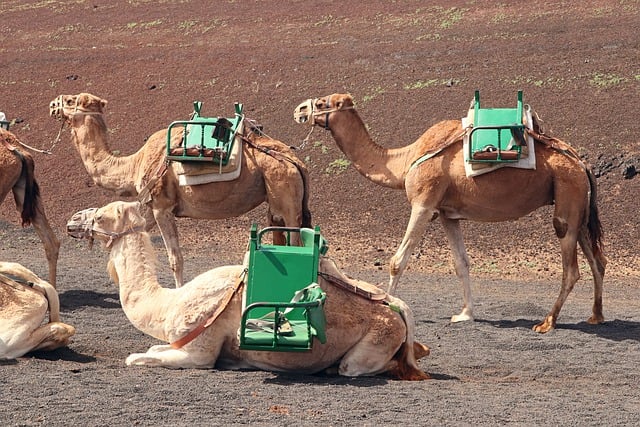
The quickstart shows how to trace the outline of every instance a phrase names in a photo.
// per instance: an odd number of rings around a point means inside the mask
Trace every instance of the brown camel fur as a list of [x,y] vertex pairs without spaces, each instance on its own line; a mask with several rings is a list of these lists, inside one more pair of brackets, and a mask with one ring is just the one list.
[[[49,283],[41,279],[32,272],[18,263],[0,262],[0,359],[14,359],[34,350],[52,350],[68,345],[70,339],[75,333],[75,327],[60,322],[59,299],[55,288]],[[49,311],[49,321],[43,324]]]
[[[386,149],[373,142],[363,122],[354,108],[352,97],[347,94],[334,94],[325,97],[307,100],[297,107],[293,117],[299,122],[311,122],[329,129],[338,146],[352,162],[360,173],[377,184],[396,189],[404,189],[411,206],[411,214],[405,235],[397,251],[390,261],[390,275],[389,292],[394,292],[413,250],[422,238],[430,221],[438,217],[443,225],[452,251],[456,273],[463,285],[464,303],[462,312],[452,317],[453,322],[473,319],[473,303],[469,273],[470,262],[465,249],[459,222],[464,219],[475,221],[492,222],[515,220],[545,205],[555,205],[553,226],[560,241],[563,272],[561,291],[554,305],[544,320],[533,327],[535,331],[544,333],[554,328],[561,308],[579,277],[577,250],[578,243],[591,266],[594,282],[593,314],[587,321],[592,324],[602,323],[602,288],[606,262],[601,243],[602,234],[596,203],[596,187],[594,175],[580,160],[578,155],[568,144],[540,133],[531,132],[535,140],[536,170],[530,170],[505,167],[489,173],[469,178],[465,172],[462,146],[463,127],[460,120],[443,121],[431,127],[415,142],[402,148]],[[437,148],[443,149],[438,154],[414,167],[412,162]]]
[[49,282],[55,287],[56,283],[57,265],[60,243],[47,219],[41,197],[39,188],[34,175],[34,162],[32,156],[27,152],[18,148],[20,142],[12,132],[0,128],[0,204],[11,190],[13,192],[16,208],[20,212],[22,225],[27,226],[32,224],[36,232],[43,243],[48,264]]
[[[236,180],[196,185],[181,186],[172,168],[168,167],[165,174],[160,173],[166,163],[166,147],[167,129],[156,131],[136,153],[126,156],[114,156],[109,146],[108,135],[104,112],[107,101],[86,92],[76,95],[61,95],[50,103],[50,114],[71,125],[72,141],[78,151],[89,174],[97,185],[113,191],[122,196],[133,196],[148,192],[150,211],[145,214],[149,229],[156,223],[164,240],[177,288],[183,285],[183,258],[179,245],[176,217],[185,217],[207,219],[221,219],[239,216],[255,208],[264,202],[268,203],[268,224],[291,227],[311,226],[311,215],[308,208],[308,175],[305,165],[295,156],[290,148],[281,142],[249,132],[245,135],[240,175]],[[178,141],[182,136],[182,131],[175,132]],[[281,241],[284,236],[275,236]]]
[[[330,259],[322,257],[320,261],[318,283],[326,293],[325,313],[327,343],[315,342],[310,351],[298,352],[248,351],[239,349],[238,331],[241,323],[243,286],[240,281],[246,268],[240,264],[215,268],[199,275],[181,288],[173,289],[161,286],[157,281],[156,266],[157,257],[148,234],[144,230],[144,217],[140,214],[138,203],[116,201],[98,209],[89,209],[75,213],[66,226],[71,237],[94,238],[104,243],[109,253],[108,271],[118,287],[123,309],[127,317],[136,328],[168,344],[154,345],[145,353],[134,353],[127,357],[126,364],[175,368],[210,368],[215,366],[230,369],[249,368],[307,374],[328,370],[347,376],[372,375],[387,372],[405,380],[418,380],[430,378],[417,365],[416,359],[427,355],[430,351],[427,347],[414,341],[415,326],[411,310],[402,300],[386,294],[384,301],[371,301],[348,291],[325,279],[327,275],[350,283],[354,282],[342,274]],[[213,322],[191,341],[182,345],[175,344],[210,318],[213,312],[220,312]],[[228,306],[223,304],[227,290],[231,292]]]

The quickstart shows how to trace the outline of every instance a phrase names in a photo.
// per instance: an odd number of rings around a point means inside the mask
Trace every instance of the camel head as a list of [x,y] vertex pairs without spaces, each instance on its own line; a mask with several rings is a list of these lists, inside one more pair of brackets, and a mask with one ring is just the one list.
[[67,224],[67,232],[71,237],[81,239],[87,239],[91,243],[95,239],[104,243],[108,249],[116,239],[127,234],[144,231],[145,225],[145,220],[140,212],[140,203],[136,201],[132,202],[117,201],[108,204],[101,208],[91,208],[82,210],[75,213],[70,219]]
[[70,121],[76,114],[103,114],[107,101],[91,94],[87,93],[81,93],[77,95],[60,95],[51,102],[49,108],[50,116],[60,120]]
[[309,99],[301,103],[294,111],[294,120],[298,123],[305,123],[310,122],[311,126],[320,125],[328,129],[329,115],[336,112],[355,108],[354,107],[352,96],[348,94],[333,94],[319,98]]

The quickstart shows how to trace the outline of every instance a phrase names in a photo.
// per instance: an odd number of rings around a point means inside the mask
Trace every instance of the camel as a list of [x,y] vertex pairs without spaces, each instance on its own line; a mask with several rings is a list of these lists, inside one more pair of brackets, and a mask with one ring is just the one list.
[[[465,172],[462,141],[465,131],[460,120],[446,120],[433,125],[414,142],[401,148],[388,149],[374,143],[354,106],[353,98],[348,94],[333,94],[328,96],[306,100],[295,109],[294,118],[299,123],[310,122],[312,126],[319,125],[330,131],[337,145],[352,162],[358,172],[376,184],[395,189],[404,189],[411,206],[411,214],[403,240],[390,262],[390,276],[388,292],[394,293],[412,252],[424,234],[429,221],[439,218],[444,229],[452,252],[455,270],[463,288],[463,307],[460,314],[451,317],[452,322],[473,320],[473,302],[469,272],[470,262],[466,252],[460,225],[461,220],[496,222],[518,219],[545,205],[554,205],[553,226],[560,243],[563,273],[560,293],[550,311],[542,321],[533,326],[534,331],[544,333],[555,328],[560,310],[579,277],[577,250],[578,243],[591,267],[594,283],[594,299],[590,324],[604,323],[602,311],[602,289],[606,263],[602,245],[602,231],[596,203],[596,183],[592,171],[581,162],[575,150],[561,140],[545,135],[537,124],[536,131],[529,131],[535,141],[536,170],[505,167],[489,173],[469,178]],[[432,156],[425,161],[415,162],[428,152]]]
[[[71,337],[75,334],[75,328],[67,324],[60,322],[59,299],[55,288],[49,283],[41,279],[30,270],[17,263],[7,262],[0,262],[0,360],[18,358],[29,352],[37,350],[52,350],[68,345]],[[45,316],[49,310],[49,322],[44,324]]]
[[[158,366],[169,368],[200,368],[251,369],[310,374],[327,371],[346,376],[371,375],[385,373],[407,380],[420,380],[430,378],[417,365],[416,359],[429,354],[429,348],[414,341],[413,313],[402,300],[384,294],[384,303],[368,300],[332,283],[331,277],[353,282],[341,273],[330,259],[321,257],[319,284],[326,293],[326,341],[323,345],[316,339],[310,351],[289,353],[268,351],[240,350],[238,334],[242,315],[243,265],[228,265],[212,269],[197,276],[180,288],[163,287],[158,283],[156,271],[156,256],[137,202],[116,201],[98,209],[89,209],[76,213],[67,224],[67,230],[71,237],[97,239],[109,250],[108,272],[118,287],[123,310],[133,326],[145,333],[169,344],[154,345],[147,352],[130,354],[126,359],[126,365]],[[202,327],[202,332],[190,341],[176,344],[204,323],[216,310],[219,314],[209,327]],[[228,291],[228,305],[220,305],[221,295]]]
[[[293,153],[292,149],[281,142],[248,130],[243,137],[243,150],[240,175],[237,179],[196,185],[180,185],[174,169],[167,166],[166,155],[167,128],[155,132],[137,152],[127,156],[114,156],[109,146],[108,133],[104,112],[107,101],[86,92],[75,95],[61,95],[50,103],[50,115],[71,126],[72,142],[79,153],[87,171],[96,184],[121,196],[139,196],[145,200],[149,197],[150,211],[146,213],[148,228],[157,224],[167,250],[169,263],[174,275],[176,287],[183,286],[183,256],[179,246],[176,217],[184,217],[204,219],[221,219],[239,216],[255,208],[264,202],[268,202],[268,224],[291,227],[310,226],[311,216],[308,205],[308,173],[305,165]],[[182,137],[182,129],[174,134],[178,142]],[[273,236],[279,241],[283,241],[284,236]]]
[[0,180],[0,204],[11,190],[13,192],[16,208],[21,214],[22,227],[32,224],[38,236],[43,243],[48,264],[48,279],[52,286],[56,286],[57,265],[60,243],[47,219],[41,196],[39,187],[34,175],[34,162],[32,156],[27,152],[18,149],[17,145],[23,145],[13,133],[0,127]]

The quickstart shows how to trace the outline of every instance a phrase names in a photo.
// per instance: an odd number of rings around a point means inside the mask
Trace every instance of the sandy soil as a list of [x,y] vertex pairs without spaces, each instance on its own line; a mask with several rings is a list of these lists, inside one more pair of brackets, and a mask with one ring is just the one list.
[[[64,236],[64,226],[72,212],[112,201],[116,196],[93,185],[64,131],[51,156],[33,154],[47,212],[62,242],[58,281],[64,320],[79,329],[75,340],[67,349],[30,355],[0,365],[1,424],[6,425],[186,425],[283,424],[364,425],[402,423],[413,425],[637,425],[640,419],[637,365],[640,361],[638,206],[640,157],[635,106],[640,94],[639,44],[640,4],[636,1],[589,1],[567,4],[543,1],[480,4],[474,1],[424,2],[418,1],[324,2],[218,2],[192,1],[32,2],[13,0],[0,3],[0,110],[6,113],[17,136],[32,146],[51,149],[60,125],[48,116],[48,103],[59,94],[90,92],[109,100],[107,115],[113,151],[122,155],[134,152],[151,133],[189,115],[194,100],[204,101],[204,112],[226,116],[239,101],[270,135],[297,147],[309,130],[292,122],[292,110],[305,98],[350,91],[374,139],[386,147],[407,145],[437,121],[463,116],[475,89],[480,89],[485,103],[511,105],[519,88],[552,132],[575,146],[598,175],[599,201],[609,259],[604,298],[606,324],[591,327],[584,322],[590,313],[592,288],[585,262],[581,259],[582,278],[564,307],[557,330],[543,336],[530,330],[545,314],[556,298],[561,277],[558,246],[551,225],[551,207],[509,224],[464,224],[478,303],[476,323],[450,324],[449,319],[461,305],[461,292],[451,268],[446,240],[437,222],[433,224],[414,255],[399,292],[416,313],[418,338],[432,347],[432,354],[420,364],[435,380],[408,384],[382,377],[362,379],[249,372],[134,369],[124,367],[124,357],[157,343],[132,327],[121,310],[116,289],[105,272],[106,254]],[[375,283],[386,283],[388,259],[399,245],[410,211],[404,193],[376,187],[351,167],[341,168],[343,156],[326,132],[315,130],[311,142],[297,152],[311,171],[311,208],[331,245],[330,254],[350,275]],[[188,278],[213,266],[240,262],[251,222],[265,223],[265,206],[240,217],[218,221],[179,220]],[[21,262],[46,278],[44,255],[34,230],[21,228],[10,196],[0,207],[0,259]],[[154,242],[162,260],[162,240],[156,236]],[[164,283],[172,283],[168,271],[161,272]]]

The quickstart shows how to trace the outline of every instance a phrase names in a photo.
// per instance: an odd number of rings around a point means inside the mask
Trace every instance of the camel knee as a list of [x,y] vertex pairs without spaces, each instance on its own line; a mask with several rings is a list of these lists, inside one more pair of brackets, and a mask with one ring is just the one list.
[[568,223],[562,218],[558,217],[554,217],[553,220],[553,226],[557,237],[561,239],[565,237],[568,231]]

